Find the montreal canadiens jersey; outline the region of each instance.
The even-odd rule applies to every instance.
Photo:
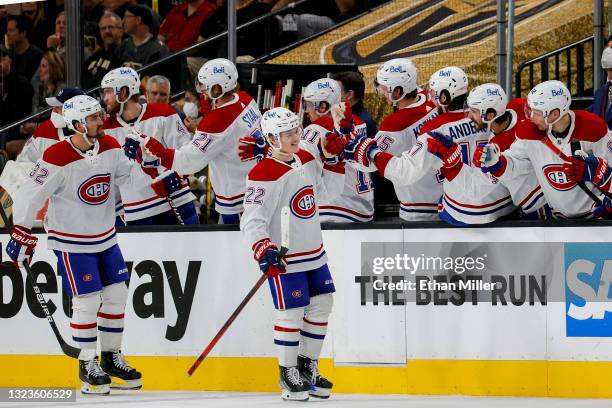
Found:
[[[484,173],[472,164],[475,147],[489,143],[496,143],[502,152],[507,150],[515,140],[515,133],[520,117],[515,111],[509,110],[511,117],[510,125],[505,131],[493,136],[489,141],[489,133],[475,132],[475,137],[469,138],[460,138],[456,140],[461,149],[463,163],[459,172],[451,177],[445,173],[443,205],[443,210],[456,220],[468,224],[483,224],[491,222],[516,210],[517,206],[521,207],[525,212],[534,212],[545,204],[544,197],[536,178],[521,177],[502,183],[496,178],[488,173]]]
[[[105,132],[115,138],[123,146],[128,134],[133,130],[137,130],[143,134],[154,138],[161,142],[165,147],[178,148],[190,142],[192,136],[185,127],[177,113],[170,105],[162,104],[143,104],[141,113],[134,122],[127,123],[117,115],[107,118],[104,125]],[[120,189],[122,205],[118,203],[118,212],[123,209],[126,221],[133,221],[157,215],[171,210],[166,199],[157,195],[151,186],[152,180],[162,172],[156,169],[143,169],[138,166],[140,173],[135,188],[127,189]],[[196,199],[187,185],[171,195],[173,206],[178,207]]]
[[[437,116],[438,112],[427,105],[426,98],[423,94],[419,92],[418,99],[415,103],[396,111],[385,118],[381,124],[376,137],[377,144],[380,149],[396,156],[400,156],[405,152],[409,152],[416,145],[417,139],[424,124]],[[408,185],[401,182],[394,182],[394,188],[400,204],[399,214],[400,218],[409,221],[438,219],[438,205],[442,192],[442,178],[439,170],[431,170],[423,173],[422,177]]]
[[[69,140],[59,142],[48,148],[34,165],[26,182],[19,188],[14,198],[13,215],[15,224],[30,228],[38,211],[46,199],[50,199],[46,216],[47,244],[48,249],[68,252],[93,253],[102,251],[116,244],[114,193],[114,184],[129,188],[137,179],[133,176],[138,173],[139,165],[128,160],[117,141],[113,137],[104,135],[89,152],[84,153],[75,148]]]
[[[528,121],[521,122],[518,126],[516,132],[517,140],[512,144],[511,148],[503,153],[507,163],[505,169],[500,170],[499,178],[504,182],[526,174],[537,179],[554,216],[558,218],[577,218],[590,217],[594,202],[573,180],[569,180],[563,171],[564,160],[546,144],[546,140],[568,156],[572,155],[572,144],[576,144],[579,149],[585,152],[612,162],[612,136],[605,122],[597,116],[589,112],[583,111],[569,111],[571,122],[567,136],[563,139],[559,139],[549,134],[545,131],[540,131],[535,125]],[[603,195],[591,182],[586,185],[594,194],[602,199]]]
[[[241,162],[239,155],[239,139],[252,133],[259,128],[261,114],[254,100],[247,94],[243,92],[236,93],[232,100],[208,113],[200,123],[192,142],[173,151],[168,162],[162,161],[163,166],[183,174],[191,174],[200,170],[210,164],[211,172],[211,182],[215,195],[215,210],[221,214],[238,214],[242,212],[245,189],[245,181],[249,170],[253,168],[255,161]]]
[[[16,160],[18,162],[30,162],[35,163],[41,158],[45,150],[52,145],[64,139],[65,138],[63,129],[55,128],[50,119],[41,123],[37,128],[34,134],[27,141],[22,151],[18,156]]]
[[[286,256],[288,273],[306,271],[318,268],[328,261],[323,245],[317,202],[318,196],[342,191],[344,181],[343,172],[326,168],[321,172],[314,156],[304,149],[300,149],[291,164],[269,157],[262,159],[248,174],[244,204],[244,212],[239,225],[252,249],[263,240],[269,239],[280,248],[281,240],[281,209],[287,205],[290,210],[290,248]]]
[[[319,214],[321,222],[364,222],[373,220],[374,210],[374,186],[370,173],[359,171],[355,163],[347,163],[345,167],[344,186],[340,195],[318,197],[320,203],[319,208]],[[324,166],[320,157],[319,148],[321,141],[321,136],[333,131],[334,126],[332,116],[322,116],[305,128],[302,137],[301,146],[314,156],[321,170]],[[354,127],[353,132],[360,137],[366,135],[367,129],[366,124],[358,116],[353,116]]]

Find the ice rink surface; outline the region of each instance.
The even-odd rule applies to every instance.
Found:
[[[371,395],[351,394],[335,394],[328,400],[311,398],[309,402],[288,402],[281,400],[278,393],[235,393],[213,392],[193,392],[115,391],[109,396],[82,396],[78,394],[76,402],[48,403],[0,403],[0,407],[42,407],[49,408],[53,407],[80,408],[94,407],[131,408],[177,408],[190,407],[223,408],[245,407],[250,408],[277,407],[289,407],[297,405],[314,404],[321,408],[355,408],[364,407],[387,408],[578,408],[612,407],[612,401],[601,399],[564,399],[542,398],[486,397],[442,396]]]

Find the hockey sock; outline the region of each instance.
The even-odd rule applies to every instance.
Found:
[[[302,325],[302,319],[304,315],[304,307],[292,309],[276,311],[276,320],[274,328],[274,341],[277,351],[279,365],[286,367],[297,366],[297,359],[300,336],[300,332]]]
[[[82,349],[96,349],[97,343],[97,329],[96,314],[100,306],[101,299],[100,292],[90,293],[91,294],[73,296],[72,301],[72,307],[73,313],[70,325],[72,333],[72,337],[78,347]]]
[[[331,294],[323,294],[311,298],[310,303],[305,310],[305,315],[303,318],[303,326],[301,332],[300,340],[299,355],[307,357],[315,360],[319,358],[321,350],[326,333],[328,324],[328,320],[333,304],[333,298]]]
[[[101,351],[120,351],[124,326],[124,312],[128,293],[128,289],[124,282],[120,282],[104,287],[101,293],[102,304],[98,313],[98,332],[100,337]]]

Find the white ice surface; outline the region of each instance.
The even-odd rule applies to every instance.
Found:
[[[277,393],[235,393],[213,392],[191,392],[113,391],[109,396],[77,396],[77,402],[49,403],[0,403],[0,407],[34,408],[39,407],[94,408],[98,407],[127,408],[179,408],[190,407],[223,408],[246,407],[250,408],[271,407],[290,407],[314,404],[321,408],[357,408],[361,407],[390,408],[587,408],[612,407],[612,400],[535,398],[442,396],[371,395],[351,394],[335,394],[328,400],[311,399],[306,403],[282,401]]]

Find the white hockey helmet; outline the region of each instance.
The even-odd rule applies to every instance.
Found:
[[[109,71],[103,78],[101,82],[101,89],[103,90],[109,88],[113,89],[119,103],[122,104],[126,102],[133,96],[140,93],[140,79],[138,74],[134,69],[127,67],[121,67]],[[128,91],[128,97],[124,100],[119,100],[120,92],[123,87],[127,87]]]
[[[444,91],[448,92],[451,101],[452,100],[461,95],[467,94],[468,90],[468,78],[465,72],[460,67],[450,66],[441,69],[437,71],[430,77],[429,84],[429,94],[430,100],[439,100],[441,93]]]
[[[529,119],[534,109],[542,112],[544,118],[549,125],[552,125],[569,112],[571,101],[571,95],[569,90],[563,83],[557,80],[549,80],[536,85],[529,93],[527,99],[527,110],[526,114]],[[556,108],[560,111],[559,117],[553,123],[548,123],[548,117]]]
[[[601,58],[601,63],[602,69],[611,69],[612,67],[612,48],[608,47],[607,47],[603,50]]]
[[[312,82],[305,88],[303,99],[304,102],[310,102],[314,104],[315,110],[322,115],[327,114],[332,105],[339,103],[341,102],[341,87],[337,81],[329,78],[323,78]],[[328,110],[321,112],[319,108],[321,102],[326,102],[328,105]]]
[[[226,93],[236,88],[238,79],[238,72],[236,66],[229,60],[222,58],[217,58],[206,62],[199,70],[196,83],[196,89],[198,93],[205,93],[213,101],[217,99]],[[211,94],[212,89],[215,85],[219,85],[221,89],[221,94],[214,99]]]
[[[265,112],[262,117],[260,125],[265,138],[268,143],[272,148],[276,148],[270,139],[270,135],[280,142],[280,134],[300,127],[300,121],[298,116],[290,110],[283,107],[276,107]]]
[[[78,95],[68,100],[63,104],[62,115],[69,129],[78,133],[78,132],[74,126],[74,121],[78,121],[84,126],[86,126],[86,118],[99,112],[104,112],[98,100],[88,95]]]
[[[407,58],[396,58],[383,63],[379,68],[376,75],[375,86],[377,90],[380,85],[384,85],[386,87],[389,94],[388,98],[390,102],[394,103],[398,102],[408,94],[417,89],[417,69],[413,62]],[[390,96],[397,86],[402,88],[402,94],[398,99],[394,99]]]
[[[477,109],[479,112],[479,116],[482,121],[483,122],[488,124],[504,114],[508,103],[507,96],[502,87],[497,84],[491,83],[487,83],[475,87],[468,95],[466,103],[470,109]],[[486,115],[492,109],[496,117],[490,120],[486,120]]]

